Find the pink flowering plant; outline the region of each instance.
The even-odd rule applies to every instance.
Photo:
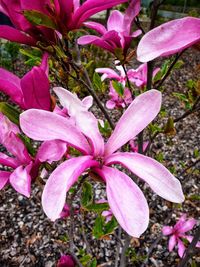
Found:
[[[115,243],[114,262],[115,266],[147,266],[154,246],[146,256],[149,233],[153,227],[152,221],[160,208],[165,209],[171,214],[177,214],[180,207],[184,213],[185,202],[189,197],[179,174],[174,166],[166,162],[162,152],[156,152],[156,138],[167,144],[172,136],[176,134],[175,123],[199,111],[200,105],[199,81],[194,81],[190,86],[188,94],[173,93],[188,109],[178,118],[172,118],[170,108],[163,108],[164,83],[177,63],[179,58],[188,47],[197,46],[200,41],[200,18],[188,17],[170,21],[154,28],[155,16],[159,7],[154,0],[152,7],[151,29],[146,34],[140,21],[141,0],[114,0],[110,1],[90,0],[83,1],[75,0],[45,0],[41,1],[9,0],[0,0],[0,11],[10,18],[12,26],[0,25],[0,38],[25,45],[21,52],[38,63],[38,50],[42,55],[38,65],[25,66],[26,71],[13,73],[0,66],[0,93],[3,99],[0,104],[0,190],[5,191],[5,195],[13,189],[23,198],[41,202],[42,213],[51,228],[62,232],[62,237],[55,237],[51,234],[50,242],[56,242],[59,247],[54,256],[56,266],[87,266],[92,267],[104,265],[106,260],[97,255],[94,244],[99,248],[99,242],[107,242],[108,249],[113,250],[110,240]],[[199,222],[193,218],[187,219],[185,213],[174,226],[162,226],[162,234],[169,237],[168,248],[170,252],[177,246],[178,254],[183,261],[188,261],[188,251],[198,249],[200,245],[198,241],[199,233],[188,234]],[[109,60],[103,61],[100,54],[95,61],[89,58],[96,50],[105,52]],[[100,23],[98,13],[111,8],[107,21]],[[164,63],[157,62],[156,58],[174,56]],[[171,222],[164,219],[157,222],[161,226]],[[195,156],[198,165],[199,159],[198,150],[194,150]],[[182,170],[184,174],[190,166]],[[134,247],[134,242],[140,244]]]

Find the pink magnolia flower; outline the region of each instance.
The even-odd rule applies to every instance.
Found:
[[[104,217],[105,217],[105,219],[106,223],[110,221],[112,219],[113,215],[112,211],[110,210],[112,209],[109,209],[104,211],[100,214]],[[97,201],[95,202],[97,203],[108,203],[106,199],[101,199]]]
[[[69,255],[65,255],[63,254],[60,258],[56,266],[57,267],[74,267],[76,266],[74,261],[72,257]]]
[[[20,133],[19,128],[14,124],[6,117],[0,113],[0,143],[6,148],[10,155],[6,155],[5,153],[0,152],[0,164],[4,166],[8,167],[12,170],[6,171],[0,170],[0,189],[4,188],[6,184],[10,183],[15,190],[20,193],[27,197],[31,196],[30,195],[31,187],[31,173],[34,163],[25,146],[19,137],[16,135]]]
[[[26,74],[21,79],[12,73],[4,69],[0,68],[0,90],[9,96],[13,102],[19,105],[22,109],[37,108],[46,110],[50,110],[51,108],[50,87],[48,77],[48,55],[46,52],[43,57],[42,62],[40,66],[35,66]]]
[[[69,119],[47,111],[34,109],[26,111],[21,114],[20,121],[21,128],[26,135],[36,140],[44,141],[58,139],[66,142],[71,146],[82,152],[82,156],[75,157],[65,161],[58,166],[51,174],[44,188],[42,196],[42,203],[44,211],[51,220],[56,220],[62,211],[65,203],[66,193],[75,182],[78,181],[79,176],[88,169],[101,177],[102,181],[106,183],[106,189],[108,202],[112,212],[124,230],[132,236],[138,237],[147,229],[149,218],[149,211],[147,202],[142,192],[132,179],[124,173],[113,167],[111,165],[120,163],[146,182],[157,194],[166,199],[173,202],[182,202],[184,199],[180,182],[162,165],[153,159],[138,153],[116,152],[121,147],[136,136],[140,132],[153,120],[160,110],[161,102],[161,93],[155,90],[151,90],[135,98],[118,122],[111,136],[105,145],[98,128],[98,121],[91,112],[83,111],[72,112],[74,117],[75,125]],[[69,101],[67,92],[60,87],[56,91],[62,106],[70,110],[75,110]]]
[[[128,72],[128,76],[129,80],[133,83],[138,87],[142,87],[143,88],[147,83],[147,63],[145,63],[141,65],[136,69],[134,70],[135,69],[130,69]],[[156,74],[157,74],[160,69],[161,68],[156,68],[153,72],[153,76],[154,78]]]
[[[138,14],[140,10],[140,0],[132,0],[125,14],[123,14],[115,9],[110,16],[107,23],[107,30],[103,25],[99,23],[93,22],[92,21],[83,23],[85,26],[96,31],[96,32],[100,34],[100,37],[93,35],[87,35],[83,36],[78,39],[78,44],[82,45],[93,44],[109,51],[114,54],[120,53],[117,51],[119,47],[124,56],[125,56],[133,38],[141,34],[141,30],[138,30],[132,33],[131,30],[131,26],[134,19]]]
[[[112,79],[116,80],[122,84],[123,86],[124,87],[125,87],[127,78],[126,75],[126,74],[122,66],[120,65],[115,65],[116,69],[118,70],[120,74],[119,74],[112,69],[110,68],[97,68],[96,67],[95,72],[103,74],[101,77],[102,82],[103,81],[108,78],[108,79]],[[116,64],[120,63],[118,62],[120,61],[115,61]]]
[[[106,107],[109,109],[120,108],[124,108],[129,105],[132,101],[132,95],[129,89],[128,88],[124,88],[124,91],[123,96],[119,95],[116,91],[112,84],[112,82],[110,82],[110,90],[109,94],[110,100],[109,99],[106,103]]]
[[[38,41],[44,44],[49,43],[56,43],[59,38],[60,38],[60,34],[66,34],[67,31],[80,28],[83,22],[93,15],[103,10],[105,10],[114,6],[129,1],[127,0],[109,0],[105,1],[99,0],[86,0],[81,6],[79,0],[69,0],[65,1],[61,0],[57,1],[58,0],[36,0],[32,1],[22,0],[0,0],[0,6],[1,10],[7,15],[8,15],[13,24],[15,28],[8,26],[0,26],[0,37],[8,40],[30,45],[37,46]],[[31,11],[38,11],[49,18],[52,22],[49,28],[43,26],[39,26],[31,24],[26,18],[24,14],[26,10]]]
[[[187,17],[179,19],[173,20],[163,24],[157,27],[145,34],[141,40],[138,45],[137,52],[137,57],[139,61],[143,62],[147,62],[152,60],[160,56],[167,56],[181,51],[187,48],[200,41],[200,19],[192,17]]]
[[[183,257],[185,250],[186,249],[182,239],[186,239],[190,242],[192,242],[193,236],[189,235],[186,235],[185,233],[193,229],[193,228],[197,222],[194,218],[191,218],[187,220],[186,214],[183,214],[175,225],[174,227],[170,226],[164,226],[162,230],[163,235],[170,236],[169,241],[168,248],[170,252],[173,250],[177,243],[178,249],[178,253],[180,257]],[[200,248],[200,242],[198,242],[196,246]]]

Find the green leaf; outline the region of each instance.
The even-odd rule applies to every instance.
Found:
[[[122,84],[116,81],[112,81],[112,83],[113,87],[118,94],[122,97],[123,97],[124,93],[124,89]]]
[[[28,137],[23,134],[18,134],[19,138],[22,140],[26,147],[30,155],[35,156],[36,152],[31,143],[31,141]]]
[[[93,199],[93,195],[92,188],[91,184],[88,182],[84,182],[82,186],[82,190],[81,203],[84,207],[92,203]]]
[[[198,158],[200,155],[199,150],[196,148],[195,147],[193,154],[195,158]]]
[[[5,102],[0,102],[0,112],[2,112],[9,120],[18,125],[19,125],[19,117],[20,113],[17,109]]]
[[[96,267],[97,266],[97,262],[96,258],[94,259],[93,259],[91,263],[90,262],[89,267]]]
[[[24,13],[25,18],[31,23],[34,25],[39,26],[44,26],[48,28],[55,29],[53,30],[57,29],[57,25],[56,24],[50,17],[45,14],[35,10],[25,10]]]
[[[98,73],[94,72],[93,77],[93,84],[95,88],[96,89],[100,91],[101,91],[102,87],[102,83],[100,75]]]
[[[82,266],[86,266],[88,264],[92,257],[90,254],[86,254],[88,255],[84,255],[80,260],[80,262],[84,265]]]
[[[184,64],[183,60],[178,60],[175,64],[173,68],[176,69],[180,69],[180,66],[181,68]]]
[[[91,204],[84,207],[89,211],[91,211],[99,213],[106,210],[109,210],[109,206],[108,203],[95,203]]]
[[[104,225],[105,218],[103,216],[99,215],[98,215],[95,221],[93,229],[93,233],[94,237],[98,239],[99,238],[104,235],[103,227]]]
[[[113,232],[118,225],[118,224],[115,218],[113,216],[112,219],[107,223],[106,223],[105,227],[104,234],[109,234],[113,233]]]

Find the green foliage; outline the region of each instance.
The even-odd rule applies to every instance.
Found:
[[[109,121],[105,121],[103,126],[99,123],[101,122],[98,122],[99,132],[100,130],[101,134],[105,136],[105,137],[109,137],[111,134],[112,129],[111,128],[109,123],[107,122]]]
[[[92,186],[89,182],[85,181],[82,186],[82,190],[81,201],[82,206],[86,207],[86,206],[90,205],[93,201]]]
[[[194,158],[198,158],[200,155],[200,153],[198,149],[196,147],[193,152]]]
[[[20,45],[16,43],[13,42],[3,41],[0,46],[0,66],[7,69],[11,71],[14,69],[14,64],[19,54]]]
[[[19,118],[20,112],[14,107],[5,102],[0,102],[0,112],[4,114],[9,120],[18,125],[19,125]]]
[[[112,83],[113,87],[118,94],[119,96],[123,97],[124,93],[124,89],[122,84],[119,82],[113,80]]]
[[[200,201],[200,193],[199,195],[195,194],[191,195],[188,197],[188,199],[198,201]]]
[[[26,64],[31,67],[36,66],[34,65],[39,65],[41,61],[42,54],[40,50],[36,48],[32,49],[28,48],[24,49],[26,48],[22,48],[18,51],[25,57],[25,64]]]
[[[128,248],[126,252],[126,256],[129,257],[130,260],[133,264],[138,263],[144,262],[144,261],[146,258],[146,256],[144,256],[137,254],[134,248]]]
[[[158,132],[162,132],[163,131],[161,127],[159,126],[157,125],[159,124],[154,123],[150,123],[148,127],[152,135],[153,134],[154,134]]]
[[[95,238],[99,239],[104,237],[110,234],[112,234],[115,229],[118,225],[118,224],[115,218],[113,216],[112,219],[108,222],[106,223],[105,217],[101,216],[103,215],[98,215],[95,221],[93,229],[93,234]]]
[[[28,151],[30,155],[35,156],[36,152],[31,143],[31,142],[30,138],[29,138],[23,134],[21,133],[22,134],[18,134],[19,138],[22,140]]]
[[[162,152],[159,152],[159,153],[155,155],[155,159],[161,163],[164,161],[164,156]]]
[[[53,30],[57,29],[57,25],[56,24],[50,17],[45,14],[35,10],[25,10],[24,13],[25,18],[32,24],[38,26],[44,26],[48,28],[55,29]]]
[[[94,89],[101,92],[103,87],[100,75],[96,72],[94,72],[93,77],[93,81]]]
[[[92,258],[92,257],[89,253],[88,255],[84,249],[79,249],[79,251],[78,252],[81,264],[85,267],[95,267],[97,266],[97,262],[96,258]]]

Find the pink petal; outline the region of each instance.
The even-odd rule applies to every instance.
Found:
[[[106,189],[108,201],[112,212],[121,226],[130,236],[139,237],[146,229],[148,225],[149,219],[149,211],[147,202],[142,192],[139,188],[133,181],[130,177],[116,169],[104,166],[102,169],[94,170],[105,179],[106,183]]]
[[[95,72],[104,74],[101,78],[102,81],[106,79],[106,78],[120,80],[120,76],[113,70],[109,68],[99,68],[95,69]]]
[[[84,35],[86,36],[81,36],[81,37],[77,39],[77,43],[80,45],[84,45],[93,44],[97,46],[107,50],[111,52],[112,53],[114,53],[114,51],[113,47],[101,38],[94,35]]]
[[[116,105],[116,103],[114,101],[110,100],[109,99],[106,103],[106,108],[109,109],[114,109]]]
[[[135,98],[135,99],[124,113],[118,122],[114,130],[105,147],[106,155],[110,155],[122,146],[132,139],[139,133],[155,118],[159,111],[161,106],[161,93],[153,89],[142,94]]]
[[[173,232],[173,227],[169,226],[164,226],[162,229],[163,236],[164,235],[168,236],[166,235],[171,235]]]
[[[31,138],[35,140],[44,141],[59,139],[67,142],[74,147],[81,151],[85,153],[90,153],[90,148],[86,139],[68,119],[54,113],[42,110],[32,109],[33,110],[28,110],[24,112],[20,115],[20,125],[23,132]]]
[[[124,17],[124,29],[125,29],[127,34],[129,34],[131,29],[131,25],[134,19],[139,13],[141,8],[140,4],[140,0],[131,0],[127,9],[126,10]]]
[[[20,80],[17,76],[10,72],[4,69],[0,68],[0,91],[1,91],[9,96],[13,102],[19,105],[23,108],[23,95],[20,84]]]
[[[106,29],[102,24],[96,22],[90,21],[89,22],[85,22],[84,25],[85,26],[89,28],[94,30],[102,35],[106,33],[107,30]]]
[[[3,187],[4,189],[4,186],[8,183],[9,179],[11,173],[6,171],[0,171],[0,191]]]
[[[81,26],[80,25],[90,17],[95,14],[101,11],[106,10],[110,8],[119,4],[127,2],[127,0],[109,0],[105,1],[99,0],[86,0],[75,12],[73,18],[73,28],[77,28]]]
[[[194,237],[190,235],[184,235],[183,237],[189,241],[191,243]],[[200,240],[198,243],[197,241],[196,247],[199,248],[200,248]]]
[[[31,37],[27,35],[12,27],[4,25],[1,25],[0,28],[0,38],[1,38],[14,42],[25,44],[32,46],[36,46],[36,40],[35,40]]]
[[[0,143],[4,145],[5,147],[6,143],[5,145],[5,141],[9,136],[11,132],[12,132],[16,134],[20,133],[20,131],[18,127],[13,123],[4,115],[1,112],[0,115]]]
[[[94,155],[103,155],[104,151],[104,141],[99,131],[98,126],[98,122],[94,115],[90,112],[88,112],[86,107],[79,98],[70,92],[62,88],[54,88],[55,93],[56,93],[59,98],[60,102],[63,107],[67,108],[69,114],[75,122],[77,127],[91,142],[92,148],[93,146],[93,151]]]
[[[32,167],[32,163],[31,163],[25,167],[21,166],[18,167],[11,173],[10,178],[10,183],[16,191],[23,195],[27,197],[30,197],[31,187],[31,180],[30,171]]]
[[[139,61],[143,62],[147,62],[156,58],[160,56],[167,56],[181,51],[186,48],[191,46],[195,43],[200,42],[200,19],[192,17],[185,17],[185,18],[173,20],[163,24],[157,27],[150,31],[146,34],[144,36],[139,43],[137,50],[137,57]]]
[[[98,121],[94,115],[92,113],[88,112],[84,111],[86,112],[81,112],[76,118],[76,125],[80,130],[89,140],[92,147],[92,152],[94,156],[100,156],[104,154],[104,141],[99,131],[98,125]]]
[[[181,258],[183,257],[185,250],[186,249],[183,243],[179,238],[178,240],[178,253]]]
[[[93,103],[93,97],[92,96],[88,96],[82,99],[83,106],[84,105],[85,106],[87,110],[92,107]]]
[[[23,92],[24,98],[25,109],[35,108],[39,109],[50,110],[51,105],[50,94],[50,88],[49,81],[43,69],[39,67],[33,67],[32,70],[27,73],[21,80],[21,88]]]
[[[5,154],[0,152],[0,164],[5,166],[15,168],[17,167],[19,163],[15,158],[8,156]]]
[[[149,157],[142,155],[138,153],[119,152],[114,154],[110,156],[105,160],[105,164],[109,164],[120,163],[146,182],[151,188],[155,193],[171,202],[180,203],[184,201],[184,197],[181,185],[178,179],[177,179],[161,164],[155,160]]]
[[[45,52],[42,57],[42,59],[40,67],[45,73],[48,78],[49,69],[48,60],[48,56],[49,56],[47,52]]]
[[[47,181],[43,191],[42,198],[42,204],[44,211],[49,218],[54,221],[59,218],[65,204],[66,194],[70,187],[77,181],[79,176],[88,168],[98,163],[93,161],[91,156],[82,156],[84,157],[79,157],[68,160],[59,165],[52,173]]]
[[[78,114],[83,111],[87,111],[88,109],[86,105],[77,97],[77,95],[72,93],[66,89],[61,87],[54,87],[54,91],[58,97],[61,105],[65,108],[66,108],[70,117],[75,118],[77,115]]]
[[[176,236],[174,235],[172,235],[169,239],[169,241],[168,248],[170,252],[173,250],[177,242],[176,240]]]
[[[111,12],[111,14],[108,19],[107,24],[107,30],[110,31],[115,30],[117,32],[123,32],[124,30],[124,16],[120,11],[116,10],[115,10]]]
[[[182,224],[180,226],[178,230],[180,233],[184,233],[188,231],[192,230],[197,222],[195,219],[191,218],[192,219],[189,219]]]
[[[41,146],[39,147],[36,158],[41,162],[45,162],[46,161],[50,163],[50,165],[53,161],[57,161],[61,159],[66,152],[67,150],[67,143],[60,140],[53,140],[51,141],[47,141],[43,142]]]
[[[4,145],[10,153],[18,159],[21,164],[28,164],[31,160],[31,159],[25,146],[21,139],[15,134],[12,132],[11,132],[6,139]]]

